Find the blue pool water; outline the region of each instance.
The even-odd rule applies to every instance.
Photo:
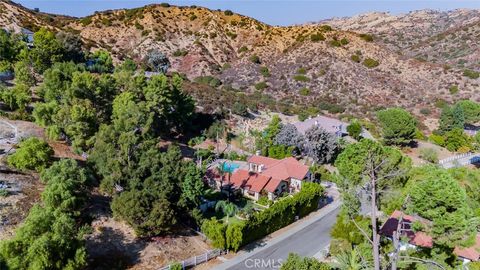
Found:
[[[240,164],[235,163],[231,162],[227,162],[223,163],[223,171],[230,173],[232,173],[241,166],[240,165]]]

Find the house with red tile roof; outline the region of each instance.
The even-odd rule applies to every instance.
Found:
[[[218,188],[222,190],[232,190],[252,199],[257,200],[263,195],[267,196],[269,200],[274,200],[285,192],[292,193],[297,192],[301,189],[303,181],[310,181],[311,175],[309,171],[309,167],[301,163],[293,157],[288,157],[281,160],[257,155],[248,158],[246,165],[241,168],[236,169],[231,173],[222,177],[216,167],[208,169],[204,180],[212,187]]]
[[[400,246],[400,250],[405,250],[409,248],[423,247],[424,248],[432,248],[434,243],[433,238],[424,232],[420,231],[414,231],[411,225],[415,222],[419,222],[426,226],[431,226],[432,222],[428,220],[418,216],[407,215],[400,211],[395,210],[386,222],[384,223],[379,232],[382,235],[390,239],[393,239],[393,234],[399,227],[401,232],[401,236],[408,238],[408,243],[404,243]],[[477,234],[475,244],[470,247],[455,247],[453,253],[465,263],[473,261],[480,261],[480,234]],[[398,227],[400,218],[402,222]]]
[[[247,160],[249,168],[249,171],[268,176],[277,181],[284,181],[288,183],[288,190],[290,193],[300,191],[303,181],[309,181],[311,177],[308,166],[301,163],[293,157],[288,157],[281,160],[276,159],[262,156],[254,155]]]

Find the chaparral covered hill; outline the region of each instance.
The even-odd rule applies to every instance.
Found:
[[[363,14],[347,18],[335,18],[324,22],[341,29],[375,34],[384,45],[405,55],[433,62],[442,63],[462,68],[480,69],[480,10],[459,9],[445,12],[431,10],[412,11],[406,14],[394,15],[388,13],[378,12]]]
[[[198,7],[177,7],[163,4],[128,10],[103,11],[84,18],[61,17],[30,11],[7,2],[2,2],[0,13],[0,25],[16,24],[32,28],[44,26],[75,32],[82,36],[87,47],[108,49],[118,59],[128,57],[141,61],[150,50],[158,50],[166,54],[172,63],[171,70],[183,73],[192,80],[200,76],[211,75],[222,82],[213,84],[219,89],[228,89],[233,96],[256,92],[282,103],[286,107],[290,105],[304,105],[339,112],[344,111],[356,114],[365,114],[381,107],[402,106],[416,113],[425,108],[434,108],[435,102],[441,100],[452,101],[460,99],[480,100],[479,87],[480,79],[465,77],[463,68],[455,65],[450,67],[421,59],[406,45],[393,46],[385,40],[399,40],[394,31],[387,31],[384,37],[375,27],[368,28],[348,26],[347,18],[343,24],[338,20],[329,21],[335,28],[322,24],[313,24],[285,27],[271,26],[250,18],[227,11],[216,11]],[[468,13],[470,19],[458,19],[449,27],[445,26],[437,33],[444,33],[453,27],[466,27],[478,18],[478,13]],[[466,45],[469,50],[479,51],[477,43],[471,42]],[[452,94],[451,87],[456,85],[459,90]],[[421,49],[416,37],[414,45]],[[416,30],[416,24],[412,21],[411,28]],[[431,38],[438,32],[430,31]],[[401,53],[404,48],[409,53]]]

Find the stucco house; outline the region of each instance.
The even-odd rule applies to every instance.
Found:
[[[301,189],[303,181],[310,181],[310,176],[309,167],[301,163],[294,158],[290,157],[281,160],[255,155],[247,159],[248,169],[238,169],[230,176],[230,183],[233,189],[239,191],[245,196],[258,200],[262,195],[266,195],[270,200],[274,200],[285,192],[292,193],[297,192]]]

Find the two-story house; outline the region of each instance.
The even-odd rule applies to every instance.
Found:
[[[244,195],[253,199],[258,200],[262,194],[266,194],[271,201],[286,192],[291,193],[297,192],[301,189],[303,181],[309,181],[311,175],[309,171],[309,167],[301,163],[292,157],[285,158],[281,160],[255,155],[247,159],[248,165],[248,170],[244,169],[237,170],[231,175],[230,182],[233,188],[240,191]]]

